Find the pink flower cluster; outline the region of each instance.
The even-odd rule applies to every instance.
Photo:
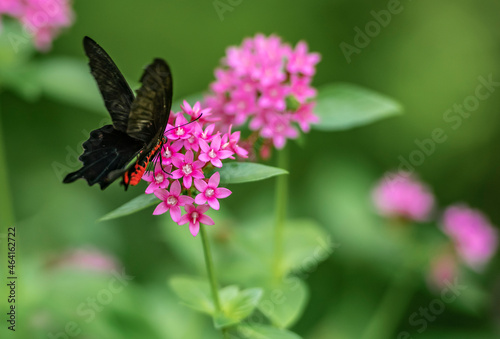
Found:
[[[204,177],[206,173],[210,172],[215,168],[222,168],[224,159],[234,159],[234,154],[245,158],[248,152],[238,145],[241,132],[228,132],[224,134],[215,131],[215,124],[208,124],[206,118],[211,115],[210,108],[201,110],[199,101],[192,108],[185,100],[181,107],[182,111],[170,115],[169,123],[166,128],[165,135],[167,141],[163,146],[160,154],[162,159],[156,162],[155,170],[146,172],[141,179],[150,183],[146,190],[146,194],[153,194],[162,201],[153,212],[155,216],[169,211],[172,220],[180,225],[189,224],[189,229],[194,237],[198,234],[200,224],[213,225],[214,221],[205,214],[210,208],[219,210],[220,206],[218,200],[229,196],[232,191],[219,186],[220,180],[220,175],[217,171],[209,178]],[[195,121],[202,113],[204,118]],[[181,211],[181,207],[186,211],[184,215]]]
[[[40,50],[47,51],[51,47],[53,39],[59,34],[61,28],[71,26],[74,16],[71,9],[69,0],[2,0],[0,3],[0,16],[4,14],[15,18],[21,22],[27,31],[33,34],[35,46]]]
[[[442,221],[443,227],[443,231],[453,240],[457,252],[464,262],[472,268],[476,270],[481,270],[494,254],[498,246],[498,235],[497,231],[480,211],[472,209],[464,205],[455,205],[447,208],[444,213]]]
[[[266,37],[260,34],[252,38],[245,39],[240,47],[229,47],[220,67],[215,70],[216,81],[210,85],[212,93],[205,98],[206,105],[213,108],[214,117],[218,119],[218,124],[223,128],[231,125],[238,126],[249,120],[249,128],[268,142],[272,142],[276,148],[280,149],[284,147],[287,139],[297,138],[299,134],[293,123],[297,123],[304,132],[309,131],[311,123],[318,123],[318,118],[313,113],[314,102],[310,101],[316,96],[316,90],[311,87],[311,81],[315,71],[315,65],[320,61],[320,55],[316,53],[309,53],[307,44],[301,40],[294,49],[290,45],[283,43],[279,37],[275,36]]]
[[[380,214],[392,218],[401,218],[414,221],[423,221],[429,218],[434,205],[434,198],[428,187],[421,183],[409,173],[401,171],[397,173],[389,173],[378,183],[373,192],[373,199],[376,207]]]

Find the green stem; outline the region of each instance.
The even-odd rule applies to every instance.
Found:
[[[5,152],[4,141],[1,117],[0,113],[0,188],[0,225],[4,225],[2,226],[5,227],[5,232],[8,227],[13,226],[14,222],[14,216],[13,209],[11,201],[11,196],[9,187],[9,183],[7,169],[6,153]],[[3,228],[1,231],[4,232]]]
[[[376,311],[365,330],[362,339],[383,339],[392,337],[417,287],[418,279],[416,276],[415,271],[419,262],[413,259],[413,260],[402,266],[400,273],[395,274]]]
[[[205,261],[211,289],[215,307],[217,313],[221,312],[221,308],[219,296],[218,289],[212,257],[210,248],[210,244],[208,238],[204,225],[200,224],[200,230],[203,246]]]
[[[277,282],[282,275],[281,266],[283,255],[284,232],[286,216],[286,211],[288,188],[288,179],[286,175],[281,175],[276,178],[276,189],[275,204],[276,212],[275,219],[274,242],[273,276]],[[288,149],[286,148],[278,152],[277,167],[287,170],[288,166]]]

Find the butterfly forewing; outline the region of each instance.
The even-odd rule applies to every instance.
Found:
[[[172,79],[170,70],[166,62],[161,59],[155,59],[153,63],[146,68],[141,79],[142,86],[137,92],[137,96],[132,105],[128,122],[127,134],[146,143],[149,147],[154,147],[163,134],[168,121],[172,102]]]
[[[134,98],[134,95],[128,84],[115,64],[108,54],[95,41],[88,37],[84,37],[84,46],[85,52],[89,59],[89,65],[92,73],[97,83],[107,109],[111,116],[114,127],[118,130],[123,132],[127,132],[129,115]]]

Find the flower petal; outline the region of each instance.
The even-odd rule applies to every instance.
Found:
[[[153,192],[155,196],[161,200],[166,200],[169,195],[170,195],[168,191],[163,189],[158,189]]]
[[[169,209],[168,205],[164,202],[161,202],[155,209],[153,213],[153,215],[159,215],[164,213],[169,210]]]
[[[180,195],[181,191],[181,186],[178,180],[176,180],[171,184],[170,191],[171,195],[173,195],[177,197]]]
[[[208,182],[208,185],[213,188],[214,188],[218,187],[220,180],[220,174],[219,172],[215,172],[210,178]]]
[[[221,187],[215,189],[215,197],[218,199],[225,198],[232,194],[232,193],[229,189]]]
[[[194,202],[199,205],[202,205],[206,203],[207,201],[207,200],[203,193],[201,193],[197,195]]]
[[[204,192],[207,186],[208,186],[205,180],[197,179],[195,181],[194,179],[194,184],[197,190],[201,192]]]
[[[215,210],[219,210],[220,206],[220,205],[217,199],[212,197],[211,199],[208,199],[208,204],[211,208]]]
[[[215,223],[213,219],[206,215],[201,215],[199,219],[199,222],[205,225],[214,225]]]
[[[195,236],[198,234],[199,230],[199,224],[198,222],[194,224],[190,222],[189,227],[189,229],[192,235]]]
[[[174,206],[170,208],[170,214],[173,221],[177,223],[180,220],[181,216],[181,210],[179,206]]]

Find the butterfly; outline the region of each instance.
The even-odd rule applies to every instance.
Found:
[[[89,59],[89,64],[91,72],[96,81],[107,110],[111,116],[112,124],[104,126],[91,132],[88,140],[83,143],[84,153],[78,158],[83,164],[82,168],[67,175],[64,179],[63,183],[70,183],[80,178],[85,178],[90,186],[99,183],[102,191],[118,178],[122,177],[121,184],[127,189],[129,185],[138,185],[149,163],[155,160],[166,141],[164,134],[169,117],[172,101],[172,78],[169,66],[163,59],[156,58],[151,64],[146,67],[140,81],[142,85],[136,92],[136,97],[121,73],[109,55],[95,41],[88,37],[84,37],[83,42],[85,52]]]

